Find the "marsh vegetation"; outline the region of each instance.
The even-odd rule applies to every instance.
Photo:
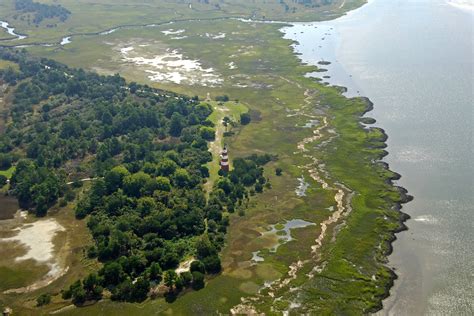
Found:
[[[63,310],[68,314],[111,314],[137,312],[199,313],[204,314],[255,311],[269,313],[365,313],[377,310],[393,280],[393,274],[384,264],[394,232],[402,228],[402,215],[397,208],[406,198],[404,192],[390,184],[395,174],[377,162],[385,155],[384,144],[386,136],[381,130],[364,126],[373,120],[362,118],[371,107],[370,101],[362,98],[345,99],[340,89],[323,85],[304,76],[319,69],[301,64],[292,52],[289,41],[281,38],[280,25],[230,19],[182,21],[167,25],[124,27],[113,32],[72,37],[72,42],[62,47],[30,47],[28,53],[100,73],[73,69],[51,61],[40,61],[52,69],[44,70],[42,80],[18,78],[19,98],[12,105],[13,122],[37,136],[22,141],[16,150],[24,153],[36,141],[39,154],[49,143],[41,144],[41,134],[45,127],[55,147],[40,162],[36,156],[30,157],[35,163],[46,164],[63,183],[84,178],[96,179],[74,189],[75,197],[66,207],[80,218],[84,217],[92,236],[77,256],[95,267],[77,276],[77,266],[71,265],[71,277],[34,294],[65,290],[64,299],[72,299],[79,305],[102,297],[102,301],[92,306]],[[229,174],[217,174],[217,155],[224,142],[229,146],[233,168]],[[221,10],[199,11],[209,4],[193,3],[194,17],[222,17]],[[42,90],[42,85],[58,66],[59,91]],[[65,306],[69,303],[58,295],[39,311],[45,313]],[[175,274],[179,264],[198,258],[191,274]],[[330,16],[314,6],[305,17],[296,11],[292,17],[307,18],[314,9],[322,19]],[[104,26],[84,23],[83,30],[93,32],[108,30]],[[151,300],[144,293],[150,288],[167,297]],[[137,22],[133,6],[121,24]],[[35,38],[57,37],[58,33],[39,30]],[[110,6],[111,15],[99,23],[110,25],[118,6]],[[75,23],[74,4],[63,3],[73,14],[65,23]],[[31,101],[29,93],[39,90],[48,92]],[[20,309],[33,313],[39,310],[20,303]],[[159,20],[167,20],[167,7],[174,7],[167,3]],[[233,6],[234,11],[248,12],[248,6]],[[59,152],[72,155],[50,160]],[[279,18],[272,2],[267,9]],[[349,8],[344,5],[330,14],[337,14]],[[208,273],[204,289],[201,283],[203,272]],[[69,189],[57,192],[60,201]],[[140,302],[128,305],[110,300]],[[299,190],[299,179],[304,179],[304,189]],[[145,16],[139,24],[146,23],[152,18]],[[222,129],[225,116],[229,129]],[[47,123],[61,117],[62,123]],[[61,169],[68,170],[61,180]],[[185,20],[188,8],[181,11]],[[360,2],[348,1],[351,6]]]

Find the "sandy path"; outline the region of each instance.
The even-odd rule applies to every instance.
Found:
[[[222,150],[222,143],[224,131],[224,127],[222,121],[225,115],[229,111],[226,107],[222,106],[218,106],[213,109],[217,112],[217,122],[215,128],[215,140],[209,143],[209,152],[211,152],[213,159],[211,163],[217,165],[219,164],[220,154]],[[207,180],[204,186],[206,193],[208,194],[211,192],[214,182],[211,175]]]
[[[71,185],[78,181],[80,182],[84,182],[91,181],[98,179],[99,178],[83,178],[85,179],[81,179],[76,181],[71,181],[66,183],[67,185]]]

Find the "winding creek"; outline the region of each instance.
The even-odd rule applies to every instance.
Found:
[[[12,39],[5,39],[8,40],[22,40],[27,38],[27,36],[19,34],[18,35],[15,31],[15,28],[10,26],[8,22],[2,21],[0,21],[0,28],[1,28],[5,29],[8,34],[15,37]]]

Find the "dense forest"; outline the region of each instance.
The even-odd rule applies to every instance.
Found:
[[[166,297],[172,300],[184,287],[203,288],[206,274],[217,274],[221,268],[219,253],[224,244],[230,213],[237,211],[241,216],[250,196],[270,186],[263,172],[263,166],[275,157],[264,155],[233,159],[233,170],[227,173],[221,173],[208,197],[202,187],[210,173],[205,165],[212,159],[207,142],[212,139],[213,123],[207,120],[213,109],[207,104],[199,102],[197,97],[191,98],[133,83],[127,83],[119,75],[103,76],[80,69],[73,69],[51,60],[31,58],[25,51],[0,49],[0,58],[19,64],[19,71],[12,68],[0,71],[0,80],[8,84],[10,104],[5,132],[0,137],[0,154],[4,162],[16,168],[11,178],[10,189],[23,207],[32,210],[38,216],[45,216],[52,205],[65,206],[72,201],[77,220],[85,220],[95,242],[86,251],[88,258],[95,258],[104,264],[100,270],[73,284],[63,292],[63,299],[71,299],[78,306],[89,300],[99,300],[106,291],[114,301],[142,301],[150,295],[150,289],[162,284],[167,288]],[[175,270],[181,262],[189,258],[193,260],[190,271],[176,274]],[[84,183],[81,179],[88,179],[91,186],[82,194],[76,194]]]
[[[34,17],[33,18],[33,23],[37,25],[45,19],[57,18],[62,22],[66,21],[71,13],[70,11],[60,5],[51,5],[35,2],[32,0],[15,0],[15,10],[22,13],[32,13]]]

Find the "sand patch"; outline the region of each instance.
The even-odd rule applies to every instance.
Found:
[[[172,29],[167,30],[161,31],[163,34],[168,35],[178,35],[183,33],[186,31],[183,29],[176,30]]]
[[[236,62],[231,61],[233,62],[230,62],[227,64],[229,69],[232,70],[236,69],[238,68],[236,64],[234,63]]]
[[[23,261],[32,259],[39,263],[46,263],[49,267],[49,272],[40,280],[26,287],[5,291],[5,293],[16,293],[29,292],[37,289],[46,286],[66,273],[69,267],[62,268],[54,256],[54,245],[53,240],[57,233],[65,231],[65,228],[59,224],[55,219],[47,219],[45,220],[40,220],[29,224],[25,224],[13,231],[19,231],[15,236],[0,239],[0,243],[11,242],[18,243],[25,247],[27,252],[23,255],[15,258],[15,261]]]
[[[165,49],[156,45],[150,45],[150,47],[146,47],[139,45],[128,44],[123,46],[118,46],[122,61],[135,66],[139,66],[151,81],[160,82],[169,82],[177,84],[186,84],[193,85],[198,84],[204,86],[216,86],[222,84],[223,81],[213,68],[207,68],[203,66],[199,60],[191,59],[187,58],[176,49]],[[162,54],[156,54],[156,50],[162,50]],[[152,56],[150,50],[154,52]]]
[[[41,262],[50,262],[54,257],[53,255],[54,245],[52,241],[57,232],[64,231],[66,230],[52,218],[47,220],[40,220],[31,224],[26,224],[16,230],[20,232],[15,236],[8,238],[0,239],[1,242],[18,242],[24,245],[27,249],[27,253],[21,257],[17,257],[15,261],[20,261],[32,259]]]
[[[206,37],[212,39],[224,39],[226,37],[226,33],[220,32],[216,34],[207,33],[207,31],[204,35],[204,37]]]
[[[301,178],[297,178],[298,182],[299,182],[297,187],[295,190],[295,192],[298,197],[302,197],[306,196],[306,192],[310,185],[307,181],[306,183],[304,176],[299,177]]]
[[[195,258],[191,258],[185,261],[180,263],[178,268],[174,271],[178,274],[185,272],[189,272],[190,271],[190,267],[192,262],[195,261]]]

